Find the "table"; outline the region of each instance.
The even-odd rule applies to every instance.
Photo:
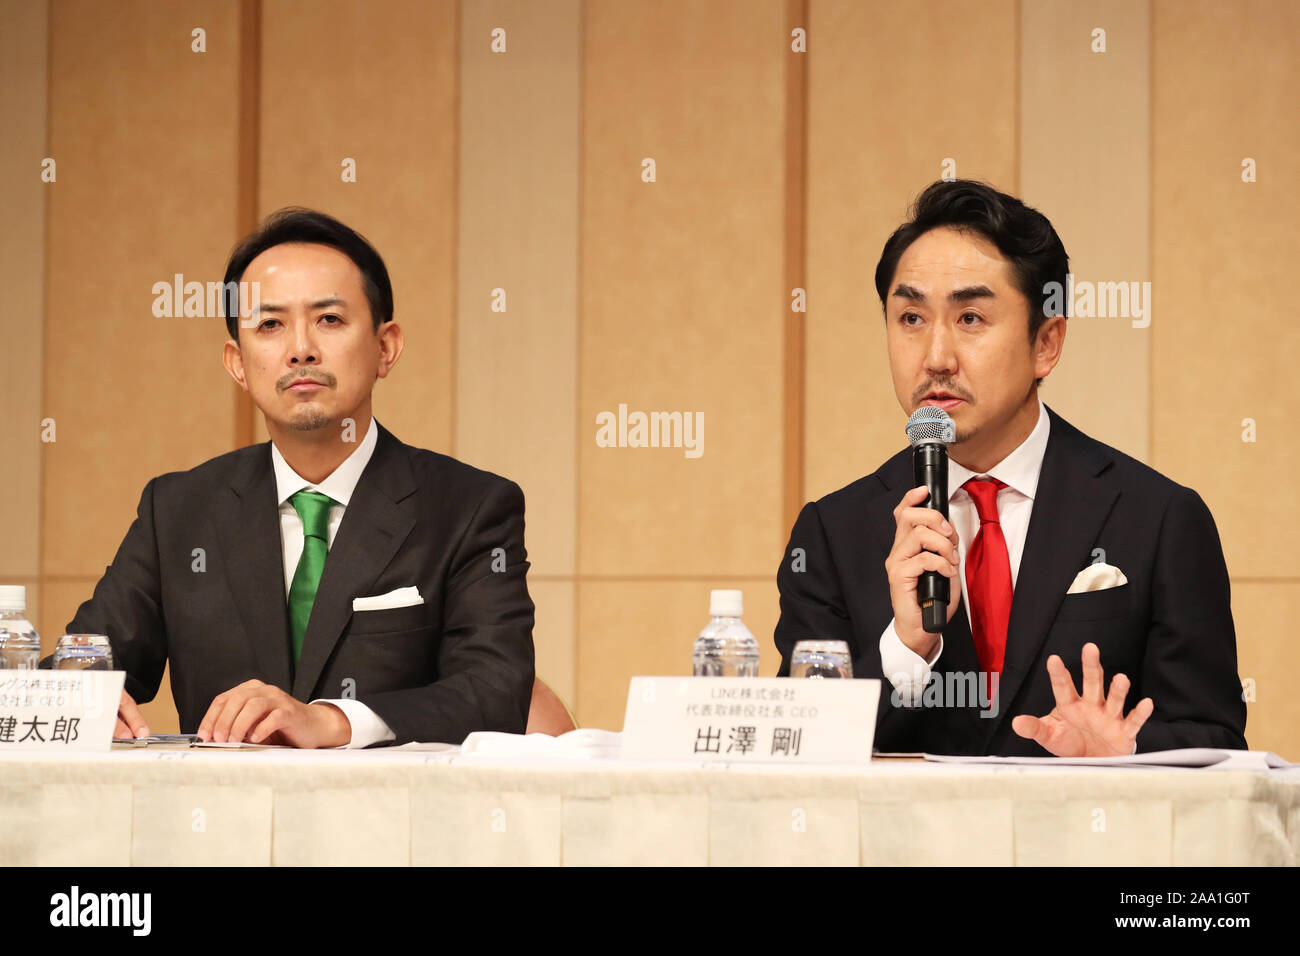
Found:
[[[106,754],[5,754],[0,763],[0,864],[9,865],[707,865],[884,865],[917,864],[1004,865],[1295,865],[1300,854],[1300,771],[996,767],[879,760],[866,767],[648,764],[606,759],[494,757],[379,748],[366,751],[117,751]]]

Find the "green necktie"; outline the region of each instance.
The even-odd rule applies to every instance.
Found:
[[[288,597],[292,659],[295,669],[299,661],[305,635],[328,551],[328,532],[330,507],[337,502],[320,492],[300,491],[288,499],[301,518],[303,529],[303,549],[290,586]]]

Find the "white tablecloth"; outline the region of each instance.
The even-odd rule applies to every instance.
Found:
[[[118,751],[103,755],[9,754],[0,757],[0,865],[476,865],[737,864],[898,865],[903,864],[1294,865],[1300,852],[1300,771],[998,767],[881,760],[864,767],[650,765],[605,759],[491,756],[377,749],[369,751]]]

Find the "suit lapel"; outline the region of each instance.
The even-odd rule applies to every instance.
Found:
[[[355,489],[327,557],[305,635],[301,657],[293,681],[293,696],[308,701],[352,614],[351,599],[368,594],[381,572],[387,567],[415,525],[414,504],[410,497],[417,486],[400,442],[379,424],[377,445]]]
[[[1092,560],[1090,550],[1119,493],[1117,488],[1101,476],[1112,460],[1097,443],[1091,441],[1049,409],[1050,431],[1015,586],[999,693],[999,717],[986,722],[985,744],[1009,714],[1009,706],[1028,677],[1061,603],[1076,574]]]
[[[223,564],[236,609],[250,642],[264,680],[284,689],[290,685],[290,663],[283,562],[276,489],[269,443],[264,443],[245,458],[227,488],[218,495],[214,518]]]

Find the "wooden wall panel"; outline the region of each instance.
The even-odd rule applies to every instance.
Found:
[[[1300,175],[1300,125],[1279,118],[1292,115],[1300,92],[1300,64],[1294,40],[1300,28],[1300,6],[1286,2],[1252,2],[1226,6],[1210,2],[1165,3],[1155,5],[1154,267],[1162,321],[1153,322],[1153,464],[1172,478],[1198,489],[1217,518],[1233,577],[1300,578],[1300,554],[1260,533],[1264,527],[1291,527],[1300,522],[1300,497],[1256,492],[1261,475],[1288,475],[1300,467],[1300,449],[1289,413],[1294,357],[1300,350],[1300,326],[1293,320],[1288,287],[1300,249],[1300,196],[1294,185]],[[1242,161],[1249,156],[1259,164],[1256,183],[1242,182]],[[1256,442],[1243,442],[1244,419],[1254,420]]]
[[[578,222],[581,15],[578,0],[539,4],[517,0],[496,0],[462,6],[460,27],[459,186],[456,354],[455,453],[458,458],[518,481],[526,496],[526,539],[530,563],[530,591],[537,607],[535,638],[538,674],[571,703],[574,694],[577,436]]]
[[[577,583],[571,579],[553,579],[534,577],[530,570],[528,588],[537,609],[534,629],[535,671],[573,710],[577,689],[576,661],[577,657]]]
[[[1021,5],[1020,198],[1050,218],[1071,258],[1071,272],[1082,282],[1128,283],[1141,292],[1150,280],[1150,6],[1143,0],[1045,0]],[[1140,317],[1130,299],[1130,316],[1075,315],[1069,318],[1062,360],[1040,389],[1042,400],[1083,432],[1143,461],[1149,460],[1151,330],[1147,323],[1158,320],[1154,311]],[[1177,321],[1177,316],[1161,310],[1158,321]],[[1093,52],[1094,43],[1105,39],[1105,52]],[[1094,39],[1093,29],[1105,29],[1105,36]]]
[[[443,452],[451,451],[454,393],[453,339],[456,185],[456,5],[454,0],[386,0],[382,2],[263,0],[261,129],[259,175],[261,215],[290,204],[314,207],[335,216],[366,236],[385,260],[394,289],[395,317],[405,332],[406,349],[393,373],[375,387],[375,417],[406,443]],[[343,160],[356,160],[356,182],[343,182]],[[266,440],[264,424],[257,413],[257,440]]]
[[[7,292],[7,304],[0,319],[0,448],[5,449],[0,499],[0,527],[4,528],[5,547],[0,551],[0,583],[26,587],[28,615],[47,641],[40,574],[40,532],[43,445],[40,439],[43,399],[46,197],[55,184],[41,181],[42,160],[48,155],[48,3],[2,0],[0,10],[0,120],[5,131],[5,147],[0,152],[0,208],[5,209],[6,227],[0,231],[0,284]]]
[[[1232,607],[1238,639],[1238,670],[1246,687],[1247,713],[1246,737],[1251,749],[1274,751],[1294,761],[1300,754],[1300,697],[1294,693],[1293,684],[1298,665],[1294,645],[1276,626],[1278,620],[1292,620],[1294,615],[1300,616],[1300,581],[1234,581]]]
[[[5,545],[0,551],[0,582],[28,585],[30,603],[37,597],[40,554],[40,511],[43,444],[40,440],[42,407],[46,197],[55,184],[41,182],[42,162],[47,155],[48,3],[2,0],[0,14],[0,120],[5,131],[5,147],[0,152],[0,208],[5,210],[6,225],[0,232],[0,288],[5,288],[7,303],[0,318],[0,444],[4,451],[4,493],[0,495],[0,527],[4,528]]]
[[[584,581],[579,588],[580,641],[577,668],[577,713],[582,726],[619,731],[623,724],[629,678],[640,675],[691,675],[694,639],[709,621],[709,590],[720,588],[741,588],[745,596],[745,624],[758,640],[760,651],[760,676],[772,677],[781,663],[772,638],[779,615],[779,597],[774,577],[764,582],[716,577],[689,581],[649,580]]]
[[[45,414],[55,419],[57,440],[45,446],[44,575],[97,576],[113,556],[134,515],[143,485],[158,473],[188,468],[228,449],[232,425],[231,384],[219,360],[224,327],[220,318],[154,317],[154,284],[180,273],[190,280],[218,280],[234,230],[236,101],[235,47],[237,7],[217,0],[181,6],[136,0],[115,4],[60,0],[51,6],[50,145],[59,179],[49,190]],[[191,52],[191,29],[206,29],[207,53]]]
[[[533,575],[574,575],[576,526],[578,195],[580,23],[578,0],[540,5],[522,0],[496,0],[465,7],[461,27],[460,183],[459,202],[456,453],[463,460],[510,477],[524,488],[528,512],[528,546]],[[491,52],[491,33],[498,28],[506,31],[506,53]],[[503,291],[505,312],[493,310],[497,288]]]
[[[589,3],[585,8],[580,383],[579,571],[582,576],[770,574],[785,540],[781,506],[783,317],[789,301],[783,282],[785,12],[780,1],[695,3],[678,1],[656,4]],[[703,413],[702,455],[688,458],[685,448],[597,447],[597,414],[618,415],[620,404],[631,412]],[[656,182],[642,182],[643,159],[655,160]],[[608,656],[610,636],[582,633]]]
[[[1159,314],[1152,325],[1152,464],[1170,477],[1199,491],[1215,516],[1232,579],[1241,674],[1260,682],[1247,731],[1251,746],[1275,749],[1291,757],[1300,752],[1300,729],[1285,681],[1300,671],[1300,652],[1274,622],[1287,619],[1300,577],[1300,556],[1269,530],[1290,528],[1300,521],[1300,501],[1295,494],[1260,492],[1262,475],[1292,475],[1300,465],[1300,451],[1289,412],[1293,357],[1300,351],[1300,330],[1290,313],[1289,280],[1300,252],[1300,197],[1293,186],[1300,176],[1300,126],[1291,121],[1300,92],[1300,67],[1294,39],[1300,31],[1300,6],[1281,0],[1232,4],[1155,1],[1153,24],[1153,268]],[[1255,160],[1257,182],[1242,182],[1244,159]],[[1253,425],[1254,441],[1242,440]]]
[[[882,308],[874,287],[874,271],[886,238],[904,221],[909,203],[928,185],[942,176],[941,161],[952,157],[958,177],[982,179],[1013,195],[1017,188],[1017,6],[1014,0],[927,0],[903,4],[876,0],[810,0],[808,108],[807,313],[804,496],[813,501],[868,473],[906,445],[905,418],[894,395],[886,350]]]

